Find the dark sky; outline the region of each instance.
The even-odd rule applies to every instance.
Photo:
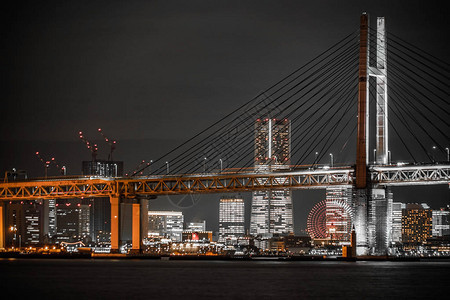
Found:
[[[388,30],[445,61],[450,61],[448,37],[449,21],[445,1],[354,1],[28,1],[22,1],[4,9],[1,59],[3,78],[1,120],[1,170],[15,168],[27,170],[31,176],[42,176],[43,168],[33,153],[38,150],[68,166],[69,174],[80,174],[80,160],[89,160],[89,153],[78,139],[77,132],[82,129],[88,137],[101,142],[95,129],[102,127],[105,133],[118,141],[115,159],[124,160],[127,171],[133,169],[141,159],[153,159],[212,123],[311,59],[337,41],[358,28],[360,12],[368,11],[374,24],[376,16],[385,16]],[[321,196],[323,192],[296,192],[294,199],[296,210],[296,228],[304,227],[304,215]],[[210,196],[214,201],[207,201],[205,195],[198,206],[185,211],[189,218],[202,216],[215,225],[216,196]],[[448,202],[449,192],[439,186],[435,202]],[[157,200],[154,208],[171,208],[167,201]],[[106,157],[107,144],[100,144],[100,156]],[[413,199],[420,202],[424,191]]]

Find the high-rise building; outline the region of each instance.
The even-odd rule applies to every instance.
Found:
[[[92,238],[95,239],[95,243],[106,243],[106,240],[109,240],[110,232],[110,217],[111,215],[109,199],[103,198],[95,198],[90,201],[91,207],[91,227],[90,229]]]
[[[286,235],[293,232],[293,209],[290,189],[281,190],[259,191],[253,192],[251,213],[250,230],[250,234],[264,236],[268,237],[274,234]],[[263,119],[257,119],[255,126],[255,172],[264,172],[270,170],[277,170],[289,168],[291,147],[290,143],[291,137],[291,125],[289,119],[276,119],[267,118]]]
[[[389,187],[383,188],[373,188],[371,191],[371,197],[369,201],[368,226],[368,243],[371,255],[385,255],[388,250],[390,240],[392,216],[392,207],[393,195]]]
[[[37,245],[42,242],[43,212],[43,205],[37,201],[27,201],[23,205],[24,214],[25,222],[24,221],[25,229],[25,235],[23,241],[22,241],[24,245]]]
[[[228,197],[224,197],[220,199],[219,214],[219,242],[230,244],[237,244],[238,239],[245,235],[245,227],[244,201],[242,198]]]
[[[402,240],[402,209],[406,208],[404,204],[399,202],[394,202],[392,203],[391,216],[391,225],[390,242],[391,244],[400,243]]]
[[[405,209],[402,210],[402,239],[403,243],[419,244],[424,242],[431,237],[432,229],[432,211],[429,206],[423,203],[424,204],[406,204]]]
[[[350,238],[353,221],[354,211],[353,213],[352,201],[353,189],[346,187],[330,187],[326,189],[326,203],[325,216],[327,232],[330,239],[338,241],[350,241]]]
[[[433,210],[432,213],[432,236],[434,237],[438,237],[450,235],[450,211],[446,209],[442,208],[439,210]]]
[[[46,200],[48,201],[48,233],[49,237],[52,237],[56,235],[56,201],[55,199]]]
[[[93,161],[82,161],[82,175],[92,175],[104,177],[117,177],[123,175],[123,161],[114,161],[97,160]]]
[[[170,211],[148,211],[148,236],[162,236],[170,238],[175,241],[181,241],[182,237],[184,218],[182,212]]]
[[[56,207],[56,219],[57,223],[56,230],[56,243],[67,242],[73,242],[90,239],[90,205],[82,204],[80,200],[74,200],[68,199],[66,200],[57,200]]]
[[[32,200],[26,201],[17,201],[8,203],[6,207],[6,229],[5,238],[6,246],[11,247],[16,247],[33,246],[41,244],[43,241],[43,217],[44,213],[43,208],[42,201]]]

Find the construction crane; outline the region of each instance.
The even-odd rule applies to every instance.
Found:
[[[36,155],[40,161],[44,164],[45,167],[44,172],[44,177],[47,178],[48,173],[48,169],[50,165],[50,161],[49,160],[45,160],[40,154],[40,152],[36,152]]]
[[[110,148],[110,153],[108,157],[108,160],[111,161],[113,160],[113,151],[115,150],[116,144],[117,143],[116,140],[113,140],[107,137],[103,132],[101,128],[99,128],[98,131],[102,136],[107,143],[109,144]]]
[[[65,166],[60,166],[56,161],[54,157],[53,157],[49,160],[44,159],[40,153],[41,152],[36,152],[36,155],[41,162],[45,165],[45,178],[47,178],[48,173],[48,169],[50,165],[54,165],[58,170],[61,174],[61,175],[65,176],[67,171]]]
[[[143,160],[139,163],[140,164],[136,166],[134,170],[129,172],[124,175],[127,176],[134,176],[138,174],[139,173],[139,175],[143,175],[143,171],[140,172],[138,171],[142,169],[144,165],[149,166],[154,161],[145,162],[147,161]]]
[[[88,140],[85,138],[82,131],[79,131],[79,137],[85,144],[87,148],[91,151],[92,157],[92,161],[96,161],[96,159],[98,148],[97,144],[93,144]]]

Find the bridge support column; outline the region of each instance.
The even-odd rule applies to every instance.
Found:
[[[140,239],[141,251],[144,249],[143,240],[148,237],[148,204],[149,200],[147,199],[140,199]]]
[[[355,205],[355,221],[356,245],[356,255],[361,256],[368,255],[368,244],[367,229],[368,197],[367,189],[356,189],[355,197],[354,201]]]
[[[139,253],[141,248],[141,228],[140,223],[141,215],[140,210],[141,212],[141,204],[139,203],[132,203],[132,247],[131,252],[134,253]]]
[[[360,19],[360,37],[359,60],[358,104],[357,138],[356,163],[356,176],[355,213],[356,249],[356,254],[359,256],[368,254],[367,239],[367,210],[369,191],[367,185],[367,176],[368,138],[369,134],[368,129],[368,114],[369,110],[368,103],[368,56],[369,46],[368,25],[369,21],[368,15],[364,13]]]
[[[0,201],[0,249],[4,249],[5,247],[5,217],[4,219],[5,212],[5,208],[3,201]]]
[[[111,253],[119,253],[120,251],[120,200],[120,196],[116,195],[112,196],[110,196],[111,212]]]

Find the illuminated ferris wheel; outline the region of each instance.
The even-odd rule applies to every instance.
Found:
[[[327,237],[326,220],[326,199],[318,203],[313,207],[308,216],[307,221],[307,231],[312,239],[323,239]]]
[[[312,239],[322,239],[329,238],[337,240],[347,240],[351,231],[353,216],[353,210],[350,205],[343,200],[337,199],[333,199],[329,200],[325,200],[321,201],[314,206],[310,212],[307,219],[307,231]]]

